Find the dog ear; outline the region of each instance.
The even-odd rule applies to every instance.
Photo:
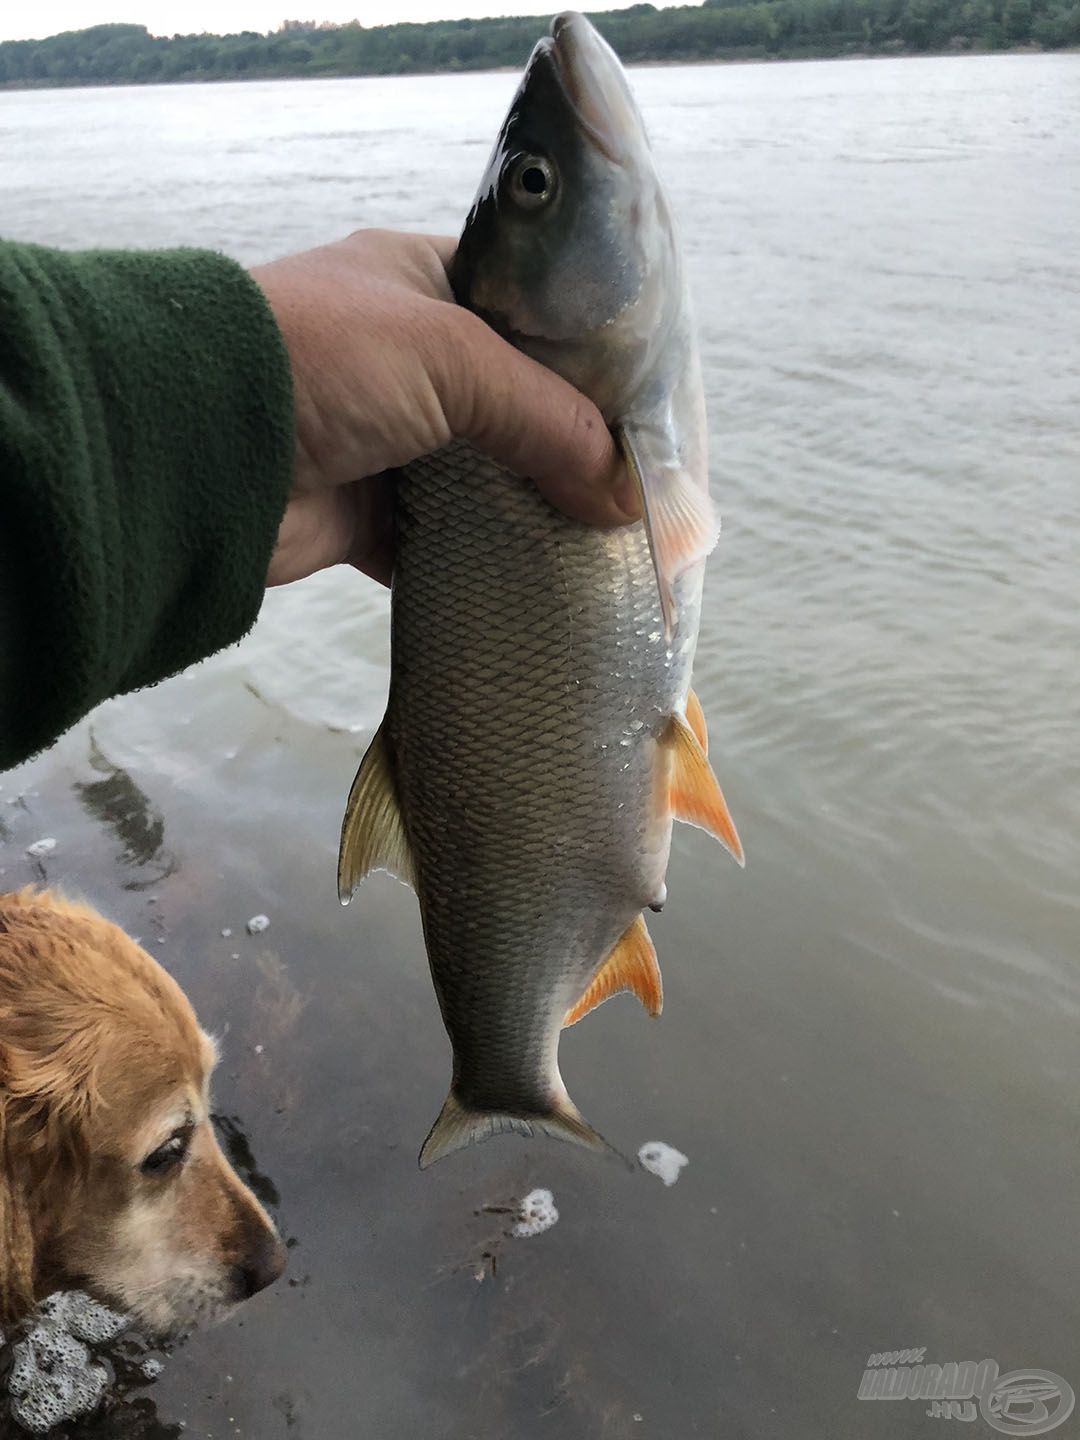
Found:
[[[25,1154],[21,1152],[14,1113],[15,1102],[6,1085],[4,1047],[0,1047],[0,1325],[7,1325],[25,1316],[34,1307],[35,1239],[28,1198],[28,1173]]]
[[[56,937],[34,920],[51,897],[24,891],[0,897],[0,1327],[27,1314],[34,1306],[43,1260],[48,1258],[49,1242],[42,1226],[77,1208],[87,1147],[85,1128],[93,1093],[94,1063],[101,1041],[93,1026],[75,1025],[49,1007],[56,998],[41,990],[42,960],[63,957]]]

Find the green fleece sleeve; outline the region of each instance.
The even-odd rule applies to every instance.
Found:
[[[210,251],[66,252],[0,242],[0,768],[7,768],[41,749],[102,700],[155,682],[238,640],[253,623],[263,598],[267,566],[287,497],[294,449],[290,368],[283,341],[261,290],[238,264]]]

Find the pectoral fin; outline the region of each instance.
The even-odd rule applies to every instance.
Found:
[[[413,861],[398,802],[392,762],[381,725],[363,758],[349,795],[341,833],[338,867],[338,894],[342,904],[348,904],[357,886],[372,871],[383,869],[410,885],[415,885]]]
[[[678,622],[673,585],[680,574],[713,550],[721,528],[706,487],[698,482],[684,466],[672,436],[662,426],[638,422],[625,422],[614,431],[639,492],[647,536],[658,584],[666,637],[671,640]]]
[[[624,933],[579,1000],[566,1014],[563,1021],[564,1028],[575,1023],[612,995],[628,990],[637,995],[651,1017],[659,1015],[662,1008],[662,981],[655,950],[647,929],[643,915],[639,915]]]
[[[674,750],[669,796],[672,813],[676,818],[695,825],[709,832],[725,846],[741,867],[745,864],[744,852],[724,797],[699,741],[686,721],[676,715],[671,719],[665,740]]]

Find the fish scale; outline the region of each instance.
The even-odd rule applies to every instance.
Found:
[[[552,1105],[550,1060],[566,1010],[576,1001],[615,942],[663,884],[671,822],[657,824],[654,775],[658,740],[688,685],[692,646],[676,660],[667,651],[646,537],[640,525],[606,533],[580,525],[554,511],[535,489],[459,444],[407,467],[400,482],[393,607],[392,680],[385,725],[412,856],[431,970],[455,1057],[455,1087],[460,1098],[478,1110],[512,1108],[542,1116]]]

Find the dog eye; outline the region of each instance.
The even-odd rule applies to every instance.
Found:
[[[144,1174],[159,1175],[182,1163],[188,1152],[189,1137],[185,1134],[175,1134],[145,1158],[140,1167]]]

